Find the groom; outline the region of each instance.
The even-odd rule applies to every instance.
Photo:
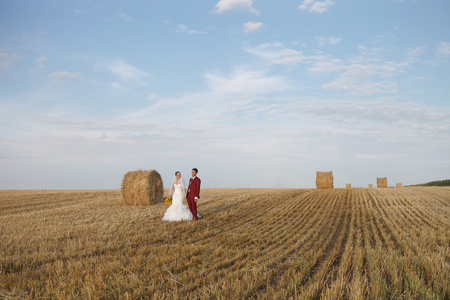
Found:
[[[200,178],[197,177],[198,169],[194,168],[193,168],[191,174],[192,172],[192,177],[189,182],[189,185],[187,190],[186,197],[188,203],[189,209],[191,212],[193,217],[193,221],[198,220],[197,209],[197,201],[200,197],[200,188],[201,182]]]

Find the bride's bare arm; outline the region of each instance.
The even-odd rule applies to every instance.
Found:
[[[173,184],[171,189],[172,191],[172,193],[168,196],[171,198],[174,192],[174,184]]]

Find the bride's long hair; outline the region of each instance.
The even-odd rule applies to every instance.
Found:
[[[173,177],[170,188],[169,195],[173,195],[172,194],[174,187],[174,186],[177,182],[177,177],[175,176],[179,173],[180,173],[180,177],[179,184],[181,184],[181,187],[183,191],[183,194],[185,194],[187,187],[185,182],[179,171],[176,171],[174,176]]]

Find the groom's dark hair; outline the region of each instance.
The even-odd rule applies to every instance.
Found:
[[[197,173],[198,173],[198,169],[196,168],[191,169],[193,170]]]

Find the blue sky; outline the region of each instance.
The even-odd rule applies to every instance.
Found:
[[[177,169],[187,178],[192,167],[198,167],[203,188],[235,187],[302,188],[315,187],[315,171],[333,171],[335,187],[376,185],[376,177],[387,177],[389,186],[401,181],[405,185],[450,178],[450,2],[446,0],[361,1],[323,0],[252,1],[248,0],[180,1],[0,1],[0,189],[119,189],[124,173],[138,169],[157,169],[167,183]]]

